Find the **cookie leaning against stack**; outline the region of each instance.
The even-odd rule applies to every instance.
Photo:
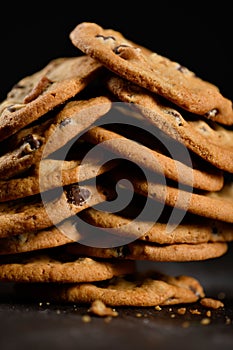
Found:
[[[0,135],[1,139],[0,168],[1,179],[0,184],[0,282],[15,282],[18,297],[21,293],[28,298],[57,302],[91,303],[97,299],[112,306],[142,306],[165,305],[195,302],[205,296],[204,289],[195,278],[187,276],[167,276],[156,271],[139,275],[135,262],[140,260],[159,261],[199,261],[220,257],[227,252],[228,245],[233,239],[233,204],[231,179],[233,154],[232,132],[228,126],[233,124],[232,102],[224,97],[216,86],[199,78],[192,72],[177,63],[127,39],[120,33],[110,29],[104,29],[96,24],[84,22],[78,25],[70,34],[71,42],[84,53],[81,57],[53,59],[46,67],[30,76],[22,79],[10,92],[0,106]],[[124,197],[133,199],[125,208],[111,212],[111,202],[117,199],[117,183],[123,179],[128,179],[119,186]],[[107,204],[104,209],[97,210],[103,204]]]

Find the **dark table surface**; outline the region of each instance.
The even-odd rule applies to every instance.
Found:
[[[13,349],[22,350],[30,349],[34,350],[39,349],[110,349],[114,350],[125,349],[182,349],[233,349],[233,277],[232,273],[233,247],[230,243],[228,252],[222,257],[199,262],[171,263],[162,263],[140,262],[137,268],[144,269],[154,267],[161,271],[175,275],[186,274],[198,278],[204,288],[206,296],[221,299],[224,303],[224,308],[211,311],[210,323],[205,325],[202,320],[206,318],[206,309],[202,307],[199,302],[193,304],[162,307],[160,311],[153,308],[116,308],[119,315],[111,319],[94,315],[90,316],[90,322],[84,322],[83,316],[88,314],[88,306],[70,305],[60,305],[52,304],[19,302],[12,292],[12,286],[7,284],[0,284],[0,294],[1,298],[0,309],[0,349],[9,350]],[[182,306],[186,307],[186,313],[182,316],[176,311]],[[191,310],[200,310],[200,314],[192,314]]]

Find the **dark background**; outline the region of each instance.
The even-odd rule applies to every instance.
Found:
[[[188,2],[180,4],[176,2],[153,2],[143,1],[139,3],[129,2],[120,2],[103,2],[99,1],[93,2],[76,2],[70,1],[48,2],[31,2],[26,6],[23,2],[5,3],[5,10],[1,12],[0,30],[1,40],[0,89],[0,101],[4,98],[9,90],[19,79],[40,69],[52,59],[57,57],[77,55],[78,51],[73,46],[69,38],[69,34],[76,25],[84,21],[95,22],[106,28],[117,30],[130,39],[151,49],[156,52],[180,63],[193,71],[201,77],[217,85],[226,97],[233,99],[232,86],[233,69],[232,38],[232,19],[230,6],[224,5],[223,1],[214,5],[211,1],[211,7],[204,8],[194,2]]]

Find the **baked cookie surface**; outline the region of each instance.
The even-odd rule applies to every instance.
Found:
[[[178,63],[155,53],[127,39],[120,33],[111,29],[105,29],[96,23],[84,22],[77,25],[70,33],[70,39],[75,46],[86,54],[102,63],[110,70],[124,78],[164,97],[182,108],[191,112],[219,122],[225,124],[233,124],[233,117],[232,102],[221,94],[218,88],[212,84],[198,77],[192,72]]]
[[[4,140],[19,130],[42,116],[64,102],[73,97],[85,87],[96,75],[101,66],[97,61],[85,56],[73,57],[55,59],[47,64],[41,71],[35,73],[31,76],[24,78],[16,84],[8,94],[6,100],[1,103],[0,108],[0,141]]]

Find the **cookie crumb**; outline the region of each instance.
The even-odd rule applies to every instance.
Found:
[[[186,313],[186,308],[184,307],[180,308],[177,310],[177,312],[178,314],[183,315]]]
[[[170,316],[171,318],[175,318],[177,316],[175,314],[171,314]]]
[[[163,309],[158,305],[156,307],[155,305],[155,310],[160,311]]]
[[[85,323],[87,323],[91,322],[91,318],[90,315],[83,315],[82,317],[82,321]]]
[[[88,312],[92,313],[99,316],[109,316],[114,317],[118,316],[118,312],[111,308],[106,306],[101,300],[97,300],[93,301],[89,309],[88,308]]]
[[[202,313],[197,309],[191,309],[189,310],[191,314],[195,315],[199,315]]]
[[[207,310],[206,315],[207,317],[211,317],[212,314],[210,310]]]
[[[203,325],[207,325],[211,323],[209,322],[211,322],[209,318],[204,318],[199,322]]]
[[[224,307],[224,303],[219,300],[211,298],[202,298],[200,301],[201,305],[208,308],[217,309],[221,307]]]
[[[226,316],[225,320],[225,324],[228,325],[232,323],[231,319],[227,316]]]
[[[136,313],[136,317],[139,318],[143,316],[142,313]]]

